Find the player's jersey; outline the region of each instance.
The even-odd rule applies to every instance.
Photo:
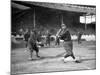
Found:
[[[63,29],[61,30],[59,36],[60,34],[60,39],[64,40],[65,41],[71,41],[71,37],[70,33],[67,29]]]
[[[31,34],[29,40],[31,42],[36,43],[37,39],[37,34],[35,32],[31,32]]]

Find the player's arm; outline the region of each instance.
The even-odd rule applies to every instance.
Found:
[[[59,37],[61,32],[61,30],[60,28],[56,35],[57,36]]]

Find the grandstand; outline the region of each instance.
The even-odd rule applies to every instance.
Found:
[[[86,34],[95,34],[95,28],[96,24],[95,21],[87,24],[85,22],[83,23],[80,22],[80,16],[92,16],[96,14],[96,7],[94,6],[77,5],[71,4],[62,4],[50,3],[34,2],[26,2],[16,1],[12,1],[12,6],[11,4],[12,10],[12,32],[16,32],[18,33],[21,28],[24,29],[28,28],[30,29],[34,28],[34,24],[35,24],[35,28],[36,28],[41,31],[43,31],[43,34],[46,30],[50,30],[52,34],[56,34],[57,30],[59,29],[62,22],[62,15],[63,17],[63,21],[67,26],[70,29],[71,33],[71,34],[75,34],[79,31],[83,31],[85,35]],[[35,18],[33,17],[35,16]],[[34,14],[35,12],[35,15]]]

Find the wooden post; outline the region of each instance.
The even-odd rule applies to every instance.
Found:
[[[64,24],[63,19],[63,15],[62,13],[61,20],[61,24]]]
[[[35,20],[35,9],[34,7],[33,19],[34,29],[36,25]]]
[[[85,31],[87,29],[86,18],[86,14],[85,17]]]

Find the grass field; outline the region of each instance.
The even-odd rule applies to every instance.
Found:
[[[11,73],[14,74],[27,73],[31,73],[46,72],[65,71],[82,70],[86,70],[95,69],[96,67],[96,56],[95,58],[96,54],[95,55],[96,51],[96,47],[95,43],[96,45],[95,41],[83,41],[82,44],[78,45],[76,41],[73,42],[74,48],[73,50],[76,57],[81,57],[82,62],[80,63],[70,62],[64,63],[62,60],[62,59],[64,55],[65,51],[62,46],[56,47],[54,47],[53,43],[52,46],[49,48],[40,48],[40,50],[39,54],[41,57],[42,58],[38,58],[35,56],[35,52],[33,53],[34,57],[33,55],[34,60],[30,61],[29,58],[29,53],[27,48],[24,48],[24,43],[18,43],[16,44],[16,48],[13,48],[11,51]]]

